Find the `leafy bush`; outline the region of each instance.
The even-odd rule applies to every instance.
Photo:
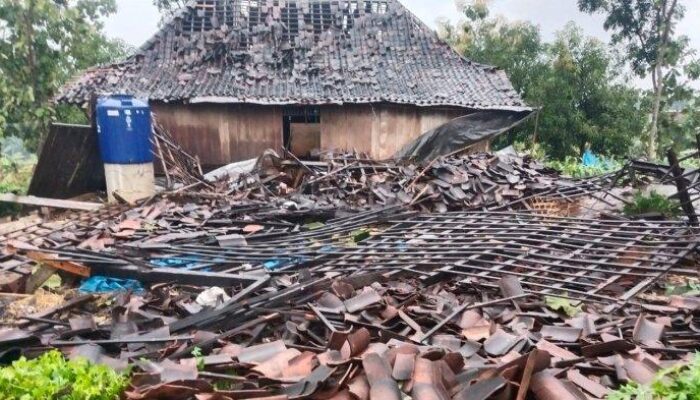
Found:
[[[573,178],[585,178],[604,174],[618,170],[624,165],[620,162],[611,158],[601,157],[600,159],[601,163],[597,166],[584,166],[579,158],[572,157],[568,157],[563,161],[547,161],[546,165],[559,171],[565,176]]]
[[[680,205],[677,201],[669,199],[663,196],[652,190],[649,195],[645,195],[641,192],[636,193],[631,203],[624,206],[623,211],[626,216],[635,216],[654,213],[657,213],[669,218],[678,216],[681,212]]]
[[[99,365],[94,365],[83,359],[66,360],[59,351],[51,351],[34,360],[21,359],[15,362],[11,366],[0,369],[0,392],[4,400],[112,400],[119,399],[128,382],[126,377],[105,366]]]
[[[520,154],[527,155],[535,159],[540,161],[544,161],[548,158],[545,149],[538,143],[526,142],[516,141],[512,145],[515,150]]]
[[[25,194],[28,188],[31,178],[34,164],[34,160],[14,160],[6,158],[0,158],[0,193],[8,193]],[[17,212],[18,208],[14,205],[4,203],[0,203],[0,217]]]
[[[658,374],[650,385],[629,384],[621,388],[608,396],[608,400],[696,400],[700,400],[700,354],[697,354],[688,366],[682,366],[676,367],[662,371]]]

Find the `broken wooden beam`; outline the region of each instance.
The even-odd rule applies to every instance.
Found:
[[[104,205],[99,203],[83,202],[79,201],[44,198],[32,196],[24,196],[12,194],[0,194],[0,202],[5,202],[30,206],[55,208],[64,209],[86,211],[95,211],[101,209]]]

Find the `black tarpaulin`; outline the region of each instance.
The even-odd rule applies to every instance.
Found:
[[[489,140],[523,123],[523,122],[534,113],[530,111],[521,112],[497,110],[479,112],[456,118],[449,122],[423,134],[405,146],[393,157],[402,160],[413,160],[419,162],[430,161],[438,157],[464,149],[474,144],[485,140]]]

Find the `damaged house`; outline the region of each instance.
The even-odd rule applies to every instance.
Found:
[[[91,69],[63,88],[58,97],[59,102],[86,105],[94,95],[129,94],[148,99],[162,124],[186,150],[199,156],[205,166],[212,167],[256,157],[268,148],[279,149],[285,147],[301,157],[318,148],[358,150],[379,159],[388,158],[416,137],[457,117],[480,111],[526,112],[530,110],[513,88],[504,71],[472,62],[460,56],[434,32],[396,0],[198,0],[190,3],[132,56],[123,62]],[[489,145],[486,141],[477,147],[482,150]]]

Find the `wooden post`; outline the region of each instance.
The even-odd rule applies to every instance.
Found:
[[[671,171],[675,179],[678,192],[678,197],[681,202],[681,207],[688,217],[690,224],[698,227],[699,223],[695,210],[688,192],[686,181],[683,175],[683,171],[679,164],[677,156],[673,150],[669,148],[667,155]]]

